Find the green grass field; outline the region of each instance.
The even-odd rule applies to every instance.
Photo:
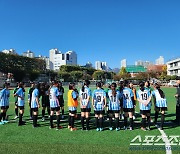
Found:
[[[76,126],[80,129],[74,132],[70,132],[67,128],[67,121],[64,121],[61,123],[64,129],[58,131],[49,129],[49,122],[48,117],[45,122],[41,122],[41,108],[39,114],[39,124],[42,126],[38,128],[32,128],[32,122],[28,120],[29,118],[29,107],[26,101],[26,107],[25,111],[24,118],[27,122],[25,126],[17,127],[17,121],[13,121],[14,115],[14,100],[11,93],[10,104],[10,108],[8,112],[10,123],[0,126],[0,154],[7,153],[70,153],[131,153],[156,153],[161,154],[165,153],[165,148],[163,145],[161,150],[146,150],[136,151],[130,150],[130,143],[138,134],[143,138],[147,135],[161,135],[158,129],[154,126],[152,126],[152,130],[144,132],[140,129],[140,123],[141,119],[139,114],[136,114],[137,118],[135,121],[135,130],[133,131],[125,130],[127,131],[122,130],[118,132],[108,130],[108,121],[105,121],[105,130],[102,132],[96,132],[93,125],[93,113],[92,111],[91,124],[91,130],[87,132],[80,130],[81,126],[79,120],[76,120]],[[176,101],[174,97],[176,90],[175,88],[163,88],[167,98],[168,102],[168,110],[166,114],[166,121],[168,122],[175,119],[175,107]],[[180,135],[180,128],[172,123],[166,123],[164,131],[168,135]],[[67,102],[67,87],[65,87],[65,105]],[[67,106],[65,107],[66,115],[65,120],[67,120]],[[180,153],[180,150],[174,150],[173,153]],[[154,110],[152,107],[152,118],[154,118]],[[139,106],[137,105],[136,111],[139,112]],[[121,127],[123,124],[121,120]],[[27,100],[27,94],[26,97]]]

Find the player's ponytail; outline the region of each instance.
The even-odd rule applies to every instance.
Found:
[[[85,81],[82,87],[82,92],[84,92],[85,88],[85,86],[89,86],[90,82],[89,80],[85,80]]]
[[[139,85],[141,91],[144,91],[145,88],[144,87],[145,83],[144,82],[140,82]]]
[[[155,86],[159,93],[161,97],[161,98],[165,98],[165,94],[164,93],[161,89],[159,84],[156,83]]]

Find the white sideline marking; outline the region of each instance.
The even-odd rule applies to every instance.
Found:
[[[167,136],[164,131],[157,127],[163,137],[163,141],[165,142],[165,146],[166,154],[172,154],[171,145],[167,137]]]

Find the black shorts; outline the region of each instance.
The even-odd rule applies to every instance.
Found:
[[[38,108],[31,108],[33,112],[38,112]]]
[[[19,106],[17,107],[21,110],[24,110],[24,106]]]
[[[161,110],[166,111],[167,111],[167,107],[154,107],[160,111],[163,111]]]
[[[81,112],[91,112],[91,108],[81,108]]]
[[[108,110],[109,114],[120,113],[120,110],[109,110],[109,112]]]
[[[69,109],[69,113],[74,114],[78,113],[77,112],[77,110],[72,111],[70,110]]]
[[[59,99],[59,103],[60,107],[64,107],[64,99],[62,98],[63,99]]]
[[[1,106],[2,111],[3,110],[5,110],[9,109],[9,106]]]
[[[60,107],[53,107],[55,108],[51,108],[51,111],[60,111]]]
[[[94,114],[98,115],[102,114],[103,116],[105,113],[105,111],[103,110],[101,111],[94,111]]]
[[[123,111],[126,112],[134,112],[134,108],[123,108]]]
[[[149,113],[150,115],[151,111],[152,110],[140,110],[140,114],[145,115]]]

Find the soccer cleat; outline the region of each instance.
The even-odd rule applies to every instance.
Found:
[[[0,122],[0,125],[4,125],[4,123],[2,122]]]
[[[163,127],[160,127],[160,130],[163,130]]]
[[[59,130],[63,128],[64,127],[60,126],[55,129],[58,130]]]
[[[72,127],[68,125],[68,129],[70,129]]]
[[[10,121],[5,120],[1,122],[5,123],[4,124],[8,123]]]
[[[76,131],[78,129],[76,128],[71,128],[71,131]]]
[[[119,126],[117,129],[116,127],[116,131],[120,131],[120,130]]]
[[[146,129],[150,131],[152,129],[150,127],[146,127],[148,128]]]
[[[111,127],[109,127],[109,130],[112,131],[114,129]]]
[[[82,131],[87,129],[85,129],[85,128],[81,128]]]
[[[96,128],[96,131],[100,131],[100,128]]]
[[[132,129],[134,128],[130,127],[130,131],[134,130]]]
[[[17,119],[18,117],[19,116],[15,116],[14,119]]]
[[[141,130],[146,131],[146,128],[141,127]]]
[[[124,130],[127,130],[128,129],[125,125],[124,128]]]
[[[103,128],[100,128],[99,131],[103,131]]]
[[[44,116],[43,118],[42,116],[42,122],[46,121],[45,120]]]

